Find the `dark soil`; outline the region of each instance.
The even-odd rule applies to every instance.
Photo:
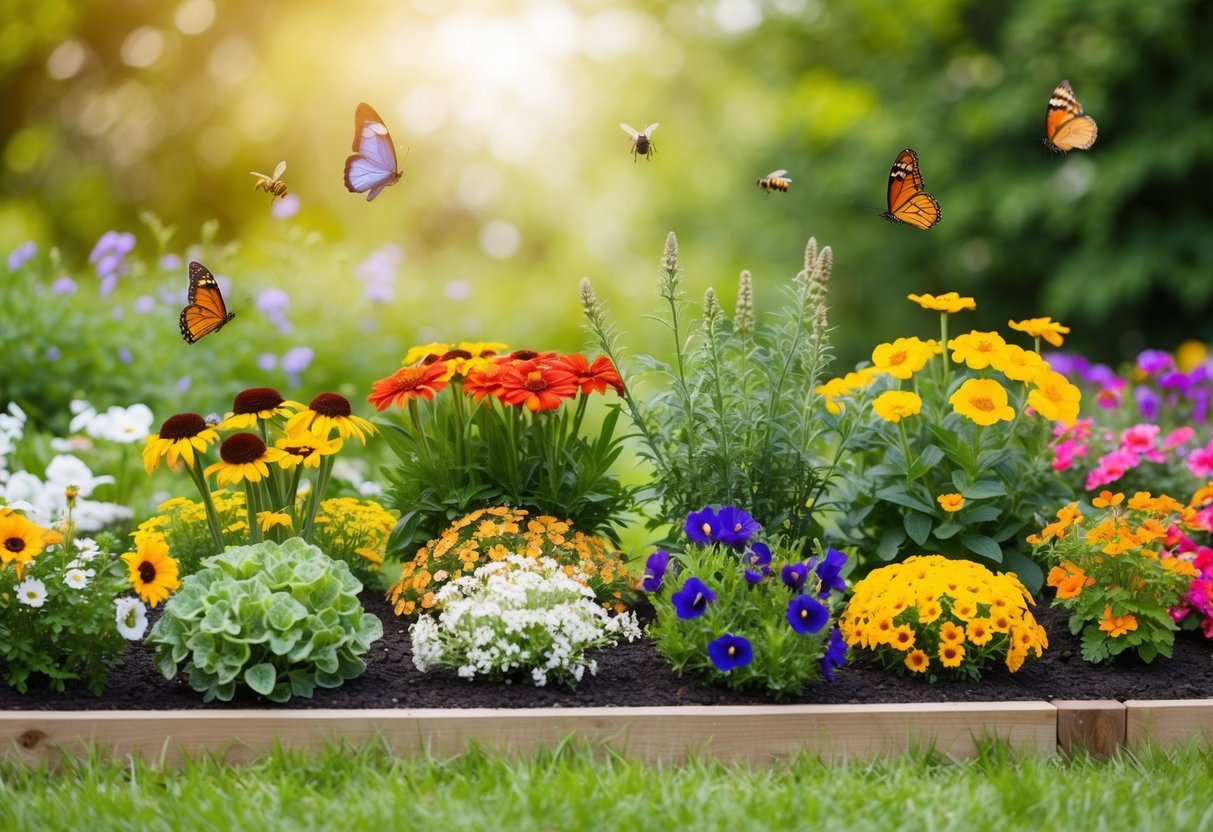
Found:
[[[766,704],[773,700],[759,692],[736,692],[693,675],[677,677],[649,641],[643,639],[598,653],[599,675],[585,678],[575,691],[560,687],[535,688],[529,681],[511,684],[463,680],[447,669],[421,674],[413,667],[406,620],[396,617],[387,603],[377,596],[363,598],[366,608],[384,622],[385,635],[369,652],[367,672],[334,690],[317,689],[313,699],[295,699],[285,705],[273,704],[244,689],[229,703],[214,702],[204,705],[182,676],[166,681],[152,665],[150,647],[129,645],[122,665],[112,669],[104,695],[97,698],[85,690],[57,694],[33,688],[25,695],[0,685],[0,710],[95,710],[229,708],[425,708],[649,706]],[[1030,659],[1013,675],[1000,665],[987,671],[980,682],[942,682],[932,685],[920,679],[905,678],[858,659],[837,671],[837,681],[811,686],[801,695],[783,702],[829,704],[1046,700],[1059,699],[1162,699],[1207,698],[1213,690],[1213,643],[1192,632],[1177,633],[1173,660],[1159,659],[1149,665],[1125,656],[1110,665],[1092,665],[1082,661],[1078,637],[1070,635],[1065,610],[1041,606],[1035,612],[1049,634],[1050,646],[1041,659]]]

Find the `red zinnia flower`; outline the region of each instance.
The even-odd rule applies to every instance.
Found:
[[[621,395],[624,391],[624,385],[611,361],[605,355],[597,357],[591,366],[584,355],[577,353],[561,357],[560,361],[569,372],[573,374],[582,393],[596,392],[604,395],[608,385]]]
[[[489,363],[482,367],[469,371],[464,380],[463,389],[466,394],[472,396],[474,400],[478,404],[489,396],[501,398],[504,392],[504,381],[511,368],[510,364],[502,363]]]
[[[536,358],[513,365],[502,381],[503,390],[502,399],[509,404],[526,407],[533,412],[557,409],[563,400],[575,397],[578,391],[577,380],[567,368],[555,361],[549,362],[541,358]]]
[[[406,367],[402,368],[386,378],[375,381],[372,385],[372,393],[367,399],[378,410],[383,411],[393,404],[403,407],[411,400],[420,397],[431,401],[439,390],[447,385],[448,366],[441,361],[429,365]]]

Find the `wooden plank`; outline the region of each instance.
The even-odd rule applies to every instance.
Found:
[[[1126,707],[1116,700],[1053,700],[1052,704],[1057,708],[1057,728],[1058,746],[1061,752],[1068,756],[1085,751],[1093,758],[1107,758],[1125,743],[1126,731]]]
[[[234,763],[249,762],[270,749],[275,739],[287,748],[312,749],[343,740],[355,744],[382,737],[397,753],[415,753],[424,749],[443,756],[462,752],[472,743],[499,752],[529,754],[542,746],[553,747],[570,734],[595,746],[607,746],[650,761],[679,761],[694,753],[726,761],[767,762],[805,751],[835,761],[901,753],[911,748],[931,748],[959,759],[975,756],[980,740],[999,736],[1015,748],[1049,754],[1056,752],[1056,708],[1045,702],[1004,703],[941,703],[906,705],[813,705],[716,707],[377,710],[237,710],[62,712],[44,711],[0,712],[0,754],[9,753],[33,764],[57,759],[57,749],[81,756],[91,744],[115,759],[136,753],[150,760],[176,761],[184,754],[212,753]]]
[[[1125,702],[1127,718],[1126,743],[1129,748],[1141,748],[1147,744],[1166,748],[1192,741],[1200,740],[1213,747],[1213,699],[1198,700],[1129,700]]]

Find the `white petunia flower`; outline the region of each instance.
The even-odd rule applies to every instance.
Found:
[[[124,597],[115,599],[116,611],[116,621],[119,634],[129,641],[138,641],[142,639],[148,627],[147,608],[139,598]]]
[[[95,574],[95,570],[86,570],[79,568],[71,568],[64,574],[64,582],[68,587],[79,590],[87,587],[90,579]]]
[[[28,578],[16,586],[15,591],[19,602],[34,608],[42,607],[47,597],[45,584],[40,580],[33,578]]]
[[[86,563],[92,561],[99,554],[100,550],[99,546],[93,538],[85,537],[79,537],[74,540],[77,551],[79,560]]]

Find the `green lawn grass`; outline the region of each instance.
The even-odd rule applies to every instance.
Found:
[[[473,752],[449,759],[397,758],[378,745],[355,751],[334,748],[315,757],[281,752],[249,767],[230,767],[201,759],[176,768],[95,760],[68,764],[58,771],[29,770],[15,763],[0,763],[0,830],[270,830],[647,829],[660,830],[745,829],[946,830],[1199,830],[1213,827],[1213,753],[1197,747],[1120,756],[1108,762],[1015,755],[998,746],[987,747],[976,761],[958,763],[928,752],[881,761],[829,766],[807,756],[764,770],[700,761],[674,766],[658,766],[569,747],[519,760]]]

